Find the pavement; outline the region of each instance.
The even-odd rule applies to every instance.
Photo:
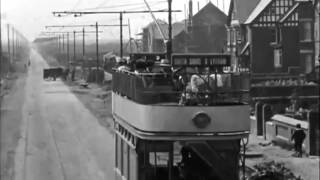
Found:
[[[247,151],[249,155],[246,160],[246,164],[250,167],[252,167],[257,164],[264,162],[268,162],[273,161],[280,163],[284,163],[285,167],[292,171],[296,177],[300,177],[304,180],[316,180],[320,179],[320,173],[319,175],[320,165],[320,161],[319,157],[315,156],[307,156],[305,155],[301,158],[291,156],[294,154],[294,150],[285,149],[273,144],[271,141],[264,140],[262,136],[257,136],[252,133],[249,137],[249,141]],[[255,154],[255,156],[250,156],[251,154]]]
[[[9,93],[12,99],[7,99],[3,102],[7,108],[11,102],[13,108],[10,114],[5,114],[1,113],[1,122],[7,126],[15,127],[16,136],[6,131],[2,131],[1,138],[1,145],[6,146],[6,152],[2,153],[1,158],[7,167],[1,170],[1,179],[26,180],[101,180],[114,179],[114,171],[113,173],[114,160],[113,135],[110,130],[101,125],[99,121],[73,93],[71,89],[63,82],[59,80],[55,81],[44,81],[42,78],[42,69],[48,67],[47,63],[36,51],[32,50],[31,55],[31,66],[25,80],[25,84],[17,84],[17,92],[12,91]],[[9,156],[12,161],[7,161]],[[9,120],[14,118],[14,122]]]

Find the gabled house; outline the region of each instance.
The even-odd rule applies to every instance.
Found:
[[[143,29],[142,38],[143,48],[143,52],[165,52],[166,50],[165,39],[168,39],[168,24],[164,21],[160,20],[156,20],[159,26],[159,28],[155,22],[152,22],[144,28]],[[179,22],[172,24],[172,35],[173,37],[180,33],[180,32],[184,30],[185,26],[183,23]],[[161,30],[159,30],[160,27]]]
[[[227,35],[225,27],[227,23],[227,15],[218,8],[210,2],[205,5],[202,9],[193,16],[191,13],[189,20],[187,29],[184,33],[187,48],[186,49],[187,52],[203,53],[207,53],[211,52],[220,53],[225,51],[226,44],[227,40]]]
[[[248,37],[247,33],[248,29],[244,23],[260,1],[261,0],[231,0],[230,5],[228,16],[227,37],[227,50],[231,55],[232,65],[237,68],[240,61],[242,67],[246,67],[249,66],[249,55],[248,51],[246,51],[249,46],[248,41]]]
[[[227,17],[225,13],[224,13],[218,8],[210,2],[196,14],[192,17],[192,38],[191,42],[194,47],[190,51],[197,52],[224,52],[226,44],[227,36],[225,27],[227,23]]]
[[[313,33],[312,33],[314,17],[312,1],[308,0],[261,0],[252,11],[244,23],[245,31],[245,36],[243,33],[241,37],[246,37],[244,44],[242,48],[236,37],[232,37],[229,44],[235,45],[237,48],[230,51],[236,58],[236,66],[248,65],[253,73],[288,73],[296,71],[300,73],[308,73],[314,68],[314,56]],[[247,63],[243,63],[242,60],[248,60]],[[229,46],[231,50],[234,46]],[[234,20],[231,17],[231,22]]]

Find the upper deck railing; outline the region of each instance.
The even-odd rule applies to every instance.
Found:
[[[194,54],[192,55],[180,54],[173,55],[171,65],[164,66],[158,63],[148,64],[146,68],[151,70],[136,71],[136,69],[126,69],[118,68],[113,70],[113,92],[114,92],[138,103],[145,104],[182,105],[203,105],[207,106],[216,105],[235,105],[244,104],[249,101],[249,73],[244,73],[224,72],[223,69],[230,65],[230,60],[228,55],[216,54]]]

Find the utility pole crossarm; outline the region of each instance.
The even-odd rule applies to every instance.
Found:
[[[150,13],[150,11],[149,10],[142,10],[140,11],[56,11],[52,12],[53,14],[54,15],[61,16],[61,14],[73,14],[77,15],[90,14],[117,14],[121,13],[125,14],[140,13]],[[163,10],[155,10],[151,11],[151,12],[155,13],[159,13],[168,12],[170,11],[166,9],[161,9]],[[180,10],[173,10],[170,12],[183,12]]]
[[[49,31],[45,32],[40,32],[45,34],[47,33],[58,34],[60,34],[73,33],[74,31]],[[86,33],[96,33],[96,31],[86,31]],[[81,33],[83,31],[75,31],[77,33]],[[99,31],[99,33],[102,33],[104,31]]]
[[[48,28],[59,28],[74,27],[93,27],[97,26],[93,24],[91,25],[51,25],[45,26],[46,30]],[[104,25],[100,25],[98,26],[107,27],[117,27],[121,25],[119,24],[106,24]],[[124,24],[123,26],[128,26],[128,24]]]

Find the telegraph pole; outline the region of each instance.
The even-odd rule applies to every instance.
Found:
[[[130,21],[128,18],[128,22],[129,36],[129,43],[130,49],[130,53],[132,53],[133,49],[132,50],[131,36],[131,32]]]
[[[15,39],[14,35],[15,37],[14,28],[12,25],[12,57],[14,62],[15,56],[15,40],[14,37]]]
[[[69,32],[67,32],[67,53],[68,65],[68,69],[70,69],[70,58],[69,45]]]
[[[73,33],[74,37],[73,36],[74,40],[74,48],[73,59],[74,61],[76,56],[75,49],[76,51],[75,45],[76,47],[75,42],[75,34],[78,33],[82,33],[82,31],[70,31],[72,32],[66,31],[49,31],[45,32],[40,32],[43,33],[60,34],[62,34],[63,36],[63,45],[64,47],[64,34],[66,34],[67,38],[67,46],[66,44],[68,62],[68,66],[69,68],[70,59],[71,61],[70,54],[70,33]],[[96,31],[88,31],[85,33],[96,33]],[[103,31],[99,31],[100,34]]]
[[[10,47],[10,26],[11,25],[7,24],[7,32],[8,44],[7,42],[8,48],[8,55],[10,63],[12,62],[11,56],[10,52],[11,54]]]
[[[82,53],[84,59],[85,53],[85,29],[84,27],[82,31],[83,35],[82,33],[83,39],[82,47],[83,51],[83,55]]]
[[[62,34],[62,52],[65,52],[65,43],[64,40],[65,42],[64,38],[64,34]]]
[[[2,19],[1,21],[2,18],[1,13],[2,15],[1,6],[1,0],[0,1],[0,72],[2,69]]]
[[[83,28],[82,31],[76,31],[76,33],[82,33],[83,39],[82,45],[83,47],[82,46],[83,52],[83,58],[85,55],[85,34],[88,33],[96,33],[96,31],[85,31],[84,27],[94,27],[95,29],[96,25],[97,24],[93,24],[91,25],[55,25],[45,26],[45,28],[59,28],[76,27],[81,27]],[[97,25],[100,27],[114,27],[119,26],[121,25],[115,24],[105,24],[103,25]],[[99,33],[103,31],[98,31],[98,33]],[[128,25],[123,25],[126,26]]]
[[[98,22],[96,22],[96,69],[97,67],[96,72],[96,81],[98,84],[98,77],[99,63],[99,52],[98,37]]]
[[[75,64],[76,58],[76,31],[73,31],[73,60]]]
[[[181,10],[172,10],[171,8],[172,0],[168,0],[169,6],[169,11],[167,10],[159,10],[149,11],[144,10],[140,11],[56,11],[52,12],[54,16],[55,15],[57,14],[58,17],[61,17],[61,14],[73,14],[79,16],[83,15],[84,14],[120,14],[120,55],[122,59],[123,57],[123,42],[122,37],[123,39],[122,24],[123,14],[127,14],[142,13],[158,13],[169,12],[170,10],[169,17],[170,15],[169,22],[170,20],[169,24],[171,24],[171,13],[174,12],[181,12]],[[170,39],[168,42],[170,42],[167,44],[171,45]],[[171,52],[168,53],[171,55]],[[170,48],[167,49],[171,49],[171,46]]]
[[[172,47],[172,0],[168,0],[168,25],[169,23],[168,28],[168,34],[169,38],[167,44],[167,58],[171,64]]]
[[[58,51],[60,55],[61,49],[60,36],[59,34],[58,37],[58,48],[59,50]]]
[[[122,28],[123,20],[123,14],[124,13],[120,12],[120,58],[123,59],[123,26]]]

